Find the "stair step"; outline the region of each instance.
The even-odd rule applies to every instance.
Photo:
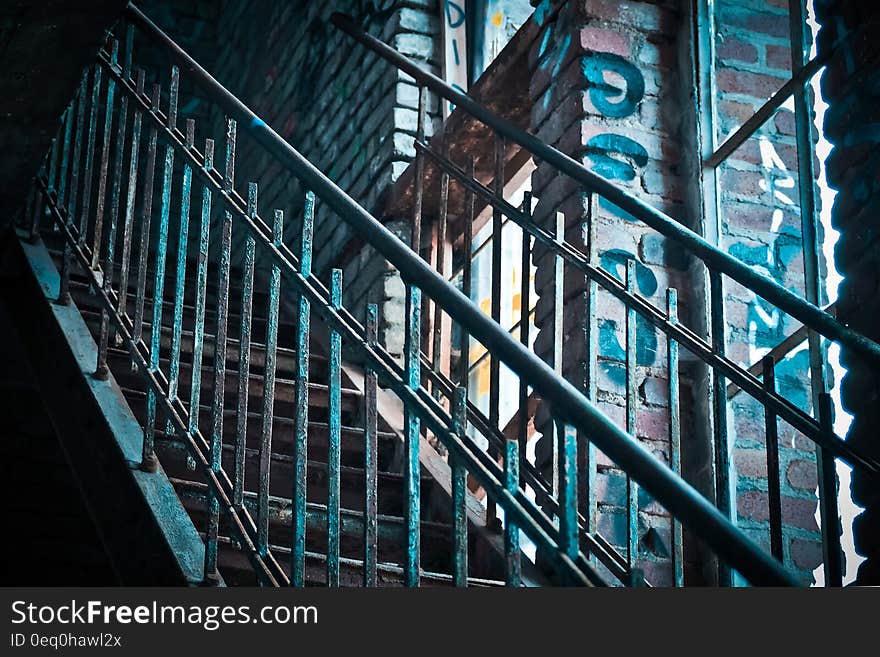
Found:
[[[186,463],[187,445],[182,441],[163,434],[157,436],[156,451],[163,468],[170,477],[205,483],[201,471],[189,469]],[[381,514],[403,515],[405,482],[402,474],[379,470],[377,476],[378,507]],[[269,494],[281,498],[288,498],[292,495],[291,487],[294,477],[294,460],[291,454],[273,451],[270,460]],[[362,467],[343,464],[340,468],[341,505],[347,508],[364,508],[364,491],[365,473]],[[309,460],[307,464],[308,500],[322,502],[328,498],[328,477],[326,461]],[[259,452],[255,449],[247,449],[245,453],[244,484],[245,491],[256,491],[259,479]],[[222,452],[223,469],[232,477],[234,470],[234,445],[224,445]],[[427,509],[431,507],[429,479],[423,474],[421,483],[425,493],[422,497],[422,504]]]
[[[423,520],[420,524],[422,553],[421,560],[424,569],[442,573],[451,573],[451,527],[447,524]],[[377,546],[378,560],[401,565],[405,560],[406,528],[404,517],[380,514],[377,517]],[[363,512],[343,507],[340,511],[340,556],[358,560],[363,553]],[[169,477],[182,502],[197,528],[204,528],[206,524],[205,501],[206,483]],[[269,543],[287,546],[290,541],[292,526],[291,501],[285,498],[269,497]],[[326,505],[308,502],[306,512],[306,549],[318,553],[326,553]],[[256,496],[249,492],[245,497],[245,505],[252,517],[256,518]],[[227,523],[221,513],[220,533],[228,533]]]
[[[254,586],[258,583],[246,555],[234,547],[234,542],[227,536],[222,535],[218,538],[219,550],[218,560],[226,585],[243,586]],[[305,580],[307,586],[323,586],[326,582],[326,555],[306,550],[305,557]],[[358,587],[363,585],[363,560],[353,559],[340,557],[340,587]],[[377,566],[376,580],[379,587],[404,587],[403,568],[396,564],[379,562]],[[449,574],[422,570],[420,574],[420,586],[443,587],[453,586],[453,577]],[[468,587],[501,587],[505,585],[504,581],[468,577]],[[289,548],[281,545],[269,545],[272,552],[278,555],[285,567],[285,571],[289,574]]]

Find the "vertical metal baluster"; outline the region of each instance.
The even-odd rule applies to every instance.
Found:
[[[493,207],[492,221],[490,314],[495,323],[501,324],[501,289],[503,232],[503,215],[498,207]],[[492,429],[498,429],[500,422],[500,359],[490,354],[489,409],[489,423]],[[494,192],[499,198],[503,198],[505,178],[505,141],[503,136],[496,133],[494,137]],[[497,527],[498,523],[495,500],[487,496],[486,519],[488,527]],[[498,458],[497,450],[490,446],[489,453],[493,460]]]
[[[198,430],[201,386],[206,303],[210,229],[210,220],[212,196],[210,185],[205,183],[202,190],[202,200],[199,233],[199,252],[198,256],[193,341],[193,357],[191,387],[189,421],[188,430],[193,434]],[[205,143],[204,172],[209,173],[213,170],[214,141],[208,138]]]
[[[38,198],[41,194],[36,184],[36,180],[31,181],[31,187],[27,195],[27,200],[23,215],[22,228],[29,223],[31,227],[30,232],[32,242],[35,234],[33,227],[36,225],[33,218],[35,213],[35,208]]]
[[[405,490],[406,556],[404,568],[404,585],[410,587],[418,587],[420,579],[420,463],[419,459],[420,437],[420,418],[405,404],[404,411],[406,464],[405,469]],[[404,354],[405,378],[407,386],[414,390],[420,389],[421,316],[422,302],[421,289],[406,282],[406,309]],[[424,171],[423,157],[417,152],[411,247],[416,254],[420,254]],[[420,86],[417,134],[418,141],[424,141],[426,112],[426,89]]]
[[[115,146],[113,173],[110,192],[110,220],[107,243],[107,250],[103,270],[105,292],[109,295],[111,291],[115,265],[114,261],[116,245],[123,163],[127,122],[127,104],[128,100],[126,94],[121,94]],[[100,379],[105,379],[109,372],[107,365],[107,351],[110,329],[108,312],[102,307],[98,358],[96,377]],[[119,299],[123,298],[122,288],[119,288]]]
[[[468,532],[466,508],[467,491],[466,484],[466,471],[461,462],[457,457],[450,453],[449,458],[451,467],[452,487],[453,523],[453,579],[455,587],[466,587],[468,572]],[[452,429],[457,436],[465,436],[467,431],[467,388],[463,386],[457,386],[453,394],[452,417],[453,424]]]
[[[831,587],[842,587],[843,569],[840,534],[841,530],[838,506],[838,482],[835,458],[829,450],[817,445],[820,509],[825,585]],[[828,393],[821,393],[818,397],[819,422],[825,435],[829,437],[834,436],[833,421],[833,409],[831,397]]]
[[[341,336],[337,330],[330,328],[330,349],[328,381],[329,401],[329,438],[327,472],[328,489],[327,504],[327,528],[328,538],[327,561],[327,586],[339,587],[340,478],[341,434]],[[342,306],[342,270],[333,268],[331,275],[330,301],[332,309],[339,310]]]
[[[171,200],[174,151],[170,143],[166,146],[161,199],[160,220],[157,239],[150,351],[150,366],[153,371],[158,371],[160,357],[166,259]],[[147,392],[147,414],[144,437],[144,453],[143,462],[145,469],[155,470],[157,462],[153,447],[156,416],[156,400],[155,393],[151,386]],[[179,72],[175,65],[172,70],[169,94],[169,110],[167,124],[169,129],[174,130],[176,126]]]
[[[258,550],[263,557],[268,553],[268,529],[269,521],[268,506],[275,397],[276,363],[278,336],[278,319],[280,299],[281,275],[280,268],[273,263],[270,276],[269,291],[269,304],[267,316],[263,392],[263,400],[259,463],[258,534]],[[283,241],[283,212],[275,209],[273,227],[273,244],[280,249]]]
[[[216,315],[216,329],[214,351],[213,384],[211,411],[211,467],[213,472],[220,473],[222,468],[223,418],[225,391],[227,344],[228,298],[229,291],[232,229],[232,214],[226,210],[222,227],[218,280]],[[205,579],[207,583],[217,583],[219,579],[217,568],[217,542],[219,526],[219,503],[214,489],[209,486],[207,494],[208,522],[206,534]],[[229,162],[227,158],[227,171]]]
[[[134,35],[134,26],[130,23],[126,25],[125,34],[125,43],[123,56],[122,73],[124,81],[127,85],[131,81],[132,59]]]
[[[78,181],[79,160],[81,148],[81,139],[83,108],[85,101],[85,76],[80,85],[78,94],[71,103],[68,113],[68,118],[65,130],[65,146],[63,160],[64,176],[62,177],[59,204],[59,208],[66,207],[65,223],[71,234],[75,234],[73,224],[75,198]],[[65,237],[59,284],[59,293],[56,302],[65,306],[69,301],[69,281],[71,268],[73,264],[73,255],[71,245]],[[74,141],[73,154],[69,154],[71,137]],[[77,128],[72,129],[75,123]]]
[[[293,543],[291,553],[291,585],[301,587],[305,584],[304,571],[306,527],[307,475],[307,444],[308,434],[310,302],[303,294],[299,300],[299,304],[296,333],[296,353],[294,431],[294,478],[293,501]],[[303,219],[300,260],[300,272],[307,280],[311,275],[315,196],[310,190],[306,195]]]
[[[147,257],[149,252],[150,230],[157,150],[157,127],[151,122],[148,140],[146,166],[145,166],[139,250],[138,273],[135,307],[135,316],[133,326],[133,337],[136,342],[141,340],[143,333],[143,326],[147,270]],[[152,90],[151,114],[155,117],[158,113],[161,91],[160,85],[155,83]]]
[[[93,75],[92,94],[87,132],[87,139],[84,170],[82,201],[80,220],[79,241],[80,246],[84,246],[87,235],[91,198],[93,157],[94,159],[95,136],[99,98],[101,85],[102,69],[96,64],[93,68]]]
[[[558,377],[563,378],[564,309],[564,262],[558,252],[554,256],[553,289],[553,363],[554,371]],[[564,442],[565,427],[561,422],[553,421],[553,440],[551,450],[551,484],[553,496],[558,498],[561,493],[560,451]],[[555,216],[555,227],[554,234],[557,242],[564,243],[565,235],[565,215],[558,211]],[[563,512],[561,504],[559,512]],[[559,522],[563,520],[560,514]]]
[[[74,133],[74,138],[67,205],[68,216],[67,221],[69,227],[73,228],[75,221],[79,188],[79,175],[82,156],[82,146],[86,109],[88,102],[88,72],[84,72],[76,98],[76,125]]]
[[[816,173],[814,169],[815,148],[813,118],[809,81],[798,85],[792,95],[794,102],[798,167],[798,180],[804,267],[805,299],[818,307],[822,302],[822,281],[820,267],[819,214],[816,207]],[[842,587],[843,566],[841,561],[836,467],[833,455],[817,445],[819,481],[820,511],[822,522],[824,569],[826,586]],[[821,336],[815,330],[808,330],[808,342],[811,386],[813,403],[817,410],[820,424],[829,435],[833,435],[833,405],[826,391],[828,384],[826,379],[827,351]],[[808,13],[806,0],[793,0],[789,5],[790,36],[792,59],[792,75],[801,72],[809,56],[811,35],[805,27]]]
[[[49,151],[48,158],[46,162],[47,186],[47,193],[51,194],[56,192],[58,169],[58,156],[60,149],[60,128],[53,137]]]
[[[378,455],[377,390],[377,377],[375,371],[367,364],[365,371],[365,495],[364,522],[364,587],[373,587],[377,586],[377,546],[378,480],[377,476],[378,466],[377,459]],[[368,304],[366,311],[366,341],[370,348],[377,348],[378,309],[376,304]]]
[[[632,306],[626,305],[626,430],[636,441],[637,397],[636,344],[636,318],[635,311]],[[626,478],[627,488],[627,563],[634,580],[638,578],[632,573],[637,568],[639,535],[638,528],[639,492],[638,485],[628,473]],[[631,295],[635,293],[635,259],[629,258],[626,264],[626,282],[627,292]]]
[[[104,213],[105,213],[106,189],[112,130],[113,115],[115,96],[115,80],[112,75],[107,74],[107,90],[105,98],[105,113],[99,170],[98,184],[92,252],[91,267],[94,270],[98,269],[102,245]],[[111,67],[115,68],[118,56],[118,41],[114,38],[111,42]]]
[[[405,586],[414,587],[419,586],[420,574],[420,461],[419,457],[420,443],[420,418],[406,406],[404,415],[406,460],[405,473],[406,506],[405,511],[406,520],[407,550],[405,569]],[[405,377],[408,387],[416,392],[420,386],[420,357],[421,305],[421,289],[410,284],[408,311],[406,322]]]
[[[178,399],[181,341],[182,336],[183,312],[186,278],[186,263],[189,235],[190,206],[192,179],[192,171],[187,159],[184,159],[181,193],[175,281],[175,290],[173,312],[172,335],[169,374],[169,400],[173,402]],[[194,148],[195,128],[195,123],[193,119],[187,119],[185,130],[185,148],[188,153]],[[170,419],[167,423],[166,432],[170,434],[174,431]]]
[[[519,535],[519,529],[512,519],[506,516],[504,520],[506,581],[507,585],[511,587],[519,587],[521,583],[521,561]],[[517,439],[506,439],[505,443],[504,466],[505,487],[512,495],[516,496],[519,490],[520,463],[519,452],[519,443]],[[575,536],[577,526],[576,507],[572,507],[575,517]],[[575,462],[572,454],[572,464]]]
[[[70,150],[72,127],[75,119],[74,115],[76,102],[75,96],[71,101],[63,117],[63,129],[62,152],[59,173],[57,197],[57,204],[59,208],[65,207],[67,188],[67,182],[70,171]]]
[[[777,416],[765,406],[764,411],[765,421],[766,453],[768,477],[768,494],[770,537],[771,552],[780,562],[784,562],[783,549],[780,472]],[[763,388],[770,393],[776,393],[775,376],[775,360],[773,356],[767,355],[762,359],[763,381]]]
[[[142,113],[136,102],[132,128],[132,133],[125,215],[122,244],[118,311],[121,316],[128,313],[128,290],[131,246],[137,186],[140,143],[142,124]],[[138,99],[143,95],[145,75],[143,70],[138,70],[137,75],[137,81],[136,86]]]
[[[463,247],[464,253],[462,275],[462,293],[470,300],[472,289],[472,263],[473,241],[473,227],[475,207],[475,196],[468,188],[465,193],[464,207],[463,238]],[[469,388],[470,354],[470,335],[462,326],[461,335],[461,347],[459,385],[464,387],[467,392]],[[475,163],[472,155],[468,161],[467,175],[471,179],[475,179]]]
[[[48,199],[48,193],[46,197],[35,188],[34,191],[34,200],[33,207],[30,219],[29,238],[30,242],[36,242],[39,235],[39,229],[41,218],[44,213],[44,201]]]
[[[531,235],[524,225],[521,236],[521,277],[520,300],[520,342],[527,350],[530,346],[531,266]],[[526,464],[525,462],[528,438],[529,408],[528,409],[529,386],[527,380],[520,376],[519,385],[519,419],[518,434],[520,463],[521,473]],[[531,223],[531,214],[532,196],[530,192],[525,192],[522,205],[522,210],[527,222]]]
[[[579,552],[579,532],[577,494],[577,433],[574,427],[557,421],[555,425],[557,440],[554,451],[555,470],[554,475],[557,487],[559,504],[560,549],[571,559],[575,559]],[[563,258],[557,252],[555,256],[554,279],[554,366],[558,376],[563,377],[563,361],[565,333],[564,316],[565,270]],[[565,244],[565,215],[559,211],[556,215],[555,238],[561,244]]]
[[[584,391],[588,398],[595,403],[597,399],[598,332],[596,308],[598,292],[597,283],[591,278],[585,279],[584,314],[582,327],[584,344],[583,381]],[[579,484],[578,491],[579,505],[586,522],[585,530],[590,536],[597,532],[597,517],[598,509],[596,488],[597,472],[595,445],[591,442],[588,433],[578,436],[579,446]],[[586,231],[587,253],[591,265],[595,260],[595,219],[598,215],[598,198],[596,194],[591,194],[588,201],[588,211]],[[595,557],[591,555],[591,562],[595,562]]]
[[[669,422],[670,456],[672,470],[681,477],[681,440],[680,407],[679,348],[678,343],[670,337],[667,341],[667,360],[669,395]],[[672,521],[672,541],[673,585],[677,587],[684,587],[683,536],[681,523],[673,516]],[[678,325],[677,289],[673,288],[667,288],[667,319],[671,325]]]
[[[716,506],[732,522],[736,522],[736,511],[732,503],[732,496],[730,470],[730,452],[727,422],[727,398],[725,378],[715,370],[712,374],[714,465],[714,478]],[[722,274],[709,270],[710,290],[710,306],[712,341],[713,351],[717,354],[723,356],[726,350],[723,281]],[[719,558],[718,563],[718,586],[733,586],[733,575],[728,564]]]
[[[446,265],[447,217],[448,211],[449,175],[443,171],[440,181],[440,205],[437,223],[437,271],[447,280],[449,275]],[[441,360],[443,345],[443,312],[439,303],[433,303],[432,367],[435,373],[440,374],[443,366]],[[440,399],[440,392],[435,386],[433,393],[436,398]],[[444,155],[448,154],[444,144]]]
[[[238,392],[236,418],[235,458],[235,466],[233,482],[235,503],[239,506],[243,503],[247,438],[247,419],[249,395],[250,362],[255,252],[255,239],[248,233],[245,238],[245,248],[243,257],[239,352],[238,359]],[[247,213],[253,219],[257,218],[258,208],[257,203],[258,185],[252,181],[248,186]]]

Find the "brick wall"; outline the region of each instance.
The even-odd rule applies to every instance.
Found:
[[[721,244],[725,250],[792,291],[805,294],[799,188],[793,104],[782,108],[718,168],[721,201]],[[791,77],[788,0],[719,0],[716,4],[716,73],[718,124],[717,137],[720,144]],[[817,469],[813,445],[784,422],[779,422],[780,461],[783,510],[783,550],[786,564],[797,571],[805,582],[812,582],[812,571],[822,561],[816,514]],[[751,397],[740,392],[728,405],[728,427],[735,481],[738,525],[759,543],[769,547],[766,449],[763,408]],[[729,358],[748,368],[799,327],[799,323],[729,279],[725,283],[725,315]],[[812,407],[807,344],[776,365],[778,392],[798,407],[810,411]]]
[[[395,2],[351,0],[317,3],[246,2],[227,0],[219,16],[216,76],[317,167],[370,212],[377,210],[390,186],[414,156],[413,139],[417,125],[418,90],[397,72],[329,23],[329,15],[337,10],[355,17],[368,31],[433,71],[440,71],[434,41],[439,32],[439,12],[435,0],[407,0]],[[319,276],[325,277],[330,267],[344,265],[345,305],[361,317],[366,300],[386,304],[380,335],[392,352],[402,352],[402,287],[398,276],[368,247],[351,254],[345,250],[354,235],[347,225],[318,202],[315,221],[315,265]],[[286,210],[286,242],[298,246],[303,188],[257,147],[242,139],[237,164],[238,186],[243,189],[248,179],[260,182],[260,206],[267,217],[274,208]],[[406,223],[399,217],[379,217],[406,239]]]
[[[613,2],[586,0],[564,4],[555,21],[548,22],[531,55],[532,126],[539,137],[672,216],[684,218],[680,144],[682,105],[675,44],[683,21],[675,2]],[[565,213],[566,240],[588,253],[595,263],[623,279],[627,260],[635,259],[637,292],[664,308],[666,287],[679,287],[683,314],[687,313],[686,261],[679,252],[646,227],[603,200],[591,218],[587,194],[542,162],[533,175],[533,192],[539,200],[534,219],[554,231],[556,211]],[[636,436],[662,461],[669,460],[666,339],[645,322],[636,320],[637,404]],[[601,291],[596,299],[599,349],[597,406],[623,427],[625,414],[625,325],[623,305]],[[639,560],[651,582],[670,583],[670,517],[643,491],[639,500]],[[599,503],[598,530],[616,546],[626,545],[626,498],[625,475],[600,454],[596,495]],[[584,341],[580,323],[585,314],[584,277],[566,269],[563,369],[566,378],[582,386],[585,364]],[[553,258],[543,250],[535,248],[538,335],[534,351],[544,359],[553,362]],[[548,409],[542,407],[535,426],[542,435],[536,449],[539,465],[549,469],[552,427]],[[535,11],[538,16],[549,7],[545,2]]]
[[[822,75],[822,94],[830,106],[825,118],[825,134],[834,147],[827,161],[828,183],[838,191],[832,210],[832,225],[841,232],[835,251],[835,265],[845,279],[839,288],[838,315],[843,322],[875,340],[880,339],[880,325],[878,321],[878,269],[880,265],[876,208],[880,197],[880,150],[876,131],[864,129],[877,122],[878,110],[876,63],[868,61],[876,52],[876,25],[880,17],[879,5],[853,0],[816,0],[816,14],[822,27],[817,41],[820,53],[829,51],[839,39],[848,39],[842,49]],[[843,350],[841,361],[848,370],[842,382],[842,405],[855,416],[846,441],[876,458],[880,457],[876,428],[880,419],[880,384],[877,377],[877,368],[860,357]],[[851,487],[853,501],[865,509],[856,518],[853,527],[856,551],[866,559],[858,569],[857,583],[867,585],[880,583],[880,488],[867,476],[854,472]]]

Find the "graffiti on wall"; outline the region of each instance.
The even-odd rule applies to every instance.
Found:
[[[781,285],[786,285],[786,272],[802,254],[802,238],[797,226],[785,223],[785,216],[798,213],[798,205],[792,197],[796,192],[796,182],[773,143],[766,135],[758,137],[763,177],[758,183],[761,190],[769,195],[768,203],[774,205],[765,239],[767,244],[736,241],[729,246],[730,254],[760,270]],[[748,365],[758,362],[765,354],[786,338],[785,315],[777,308],[752,292],[747,290],[749,298],[746,322],[748,353]],[[808,351],[803,347],[779,364],[777,377],[784,393],[801,408],[810,408],[809,389],[803,375],[809,368]]]
[[[582,73],[587,82],[589,99],[597,111],[606,119],[622,119],[633,116],[645,95],[645,82],[641,71],[627,59],[615,53],[592,51],[582,58]],[[610,180],[626,182],[634,180],[649,162],[649,155],[645,147],[629,137],[613,132],[605,132],[592,136],[585,145],[585,153],[594,172]],[[625,350],[619,339],[617,320],[602,317],[599,322],[599,354],[604,360],[599,364],[608,378],[616,387],[625,385],[626,373],[622,363],[625,358]],[[602,268],[622,280],[625,275],[627,261],[631,259],[636,261],[636,290],[640,294],[649,298],[657,292],[658,282],[654,272],[642,262],[636,254],[622,249],[612,249],[599,254],[599,263]],[[639,315],[636,321],[636,360],[638,365],[647,366],[653,365],[657,357],[658,340],[655,328]],[[631,222],[638,221],[628,213],[604,199],[599,200],[600,207],[610,214]]]

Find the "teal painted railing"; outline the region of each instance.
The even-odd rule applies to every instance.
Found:
[[[474,479],[504,516],[503,579],[510,585],[521,585],[525,566],[519,532],[532,542],[559,582],[569,584],[644,583],[630,510],[626,558],[586,523],[577,499],[584,483],[577,462],[583,436],[627,473],[630,499],[643,487],[682,525],[709,545],[720,559],[756,584],[793,584],[796,580],[774,558],[755,545],[704,497],[595,407],[590,399],[527,349],[528,339],[517,340],[448,281],[327,178],[176,45],[134,6],[127,10],[121,63],[116,38],[112,34],[64,115],[55,141],[32,191],[29,219],[32,235],[57,233],[64,243],[60,300],[65,302],[72,275],[84,276],[101,307],[99,375],[106,375],[110,343],[123,345],[147,389],[142,469],[155,470],[159,416],[165,419],[164,433],[183,445],[204,483],[205,580],[217,581],[220,548],[230,545],[245,555],[259,582],[270,585],[305,584],[307,559],[317,555],[324,564],[326,584],[340,584],[340,568],[351,565],[362,569],[364,584],[376,584],[377,574],[397,569],[406,585],[417,585],[429,573],[420,560],[424,552],[421,492],[422,439],[429,434],[448,450],[451,469],[450,581],[461,586],[469,582],[466,474]],[[485,417],[467,398],[465,379],[435,371],[435,362],[422,353],[423,298],[490,353],[496,390],[502,362],[520,379],[520,413],[526,413],[530,394],[549,404],[560,427],[557,480],[548,483],[523,454],[522,434],[509,437],[500,429],[497,408]],[[378,309],[368,304],[365,325],[343,306],[342,274],[334,269],[326,286],[312,270],[314,203],[321,202],[388,260],[406,283],[406,340],[402,365],[377,341]],[[377,397],[383,389],[397,399],[403,410],[401,563],[378,564],[377,435],[381,430]],[[249,183],[246,196],[236,192],[235,151],[243,136],[275,159],[307,190],[296,254],[283,240],[284,216],[277,210],[267,222],[259,209],[257,184]],[[527,207],[519,211],[441,158],[435,158],[475,196],[484,197],[532,238],[554,248],[557,260],[576,263],[630,305],[629,328],[637,313],[654,318],[677,342],[697,349],[701,340],[677,323],[674,292],[661,316],[633,293],[633,271],[624,285],[581,260],[560,238],[531,223]],[[342,554],[348,516],[342,512],[343,357],[356,359],[365,370],[362,418],[364,508],[359,517],[360,560]],[[193,120],[178,128],[180,78],[195,85],[225,120],[224,162],[217,168],[211,138],[200,149]],[[319,502],[308,496],[313,397],[326,392],[326,494]],[[172,58],[167,101],[156,82],[147,96],[145,72],[133,70],[134,32]],[[280,436],[276,422],[279,354],[291,357],[291,422]],[[328,339],[325,379],[318,383],[309,370],[317,320]],[[281,440],[288,437],[293,482],[277,482],[272,469]],[[307,551],[307,538],[319,522],[325,541],[320,555]],[[213,379],[208,391],[201,382],[201,360],[213,353]],[[419,244],[422,208],[416,193],[411,244]],[[273,531],[273,519],[289,515],[292,539]],[[419,150],[424,156],[425,88],[421,86]],[[160,196],[154,212],[154,169],[161,150]],[[295,308],[290,331],[283,331],[287,301]],[[255,457],[257,479],[245,481],[246,465]],[[190,366],[189,396],[183,394],[181,372]],[[247,400],[263,396],[257,422]],[[245,245],[240,262],[233,262],[232,241]],[[250,367],[257,345],[262,356],[259,374]],[[248,448],[248,430],[258,424],[256,447]],[[170,339],[163,338],[162,326],[171,316]],[[230,337],[229,322],[238,319],[237,339]],[[677,356],[670,350],[670,371],[677,371]],[[208,280],[216,281],[211,309]],[[289,504],[276,494],[287,485]],[[194,187],[202,204],[190,204]]]

